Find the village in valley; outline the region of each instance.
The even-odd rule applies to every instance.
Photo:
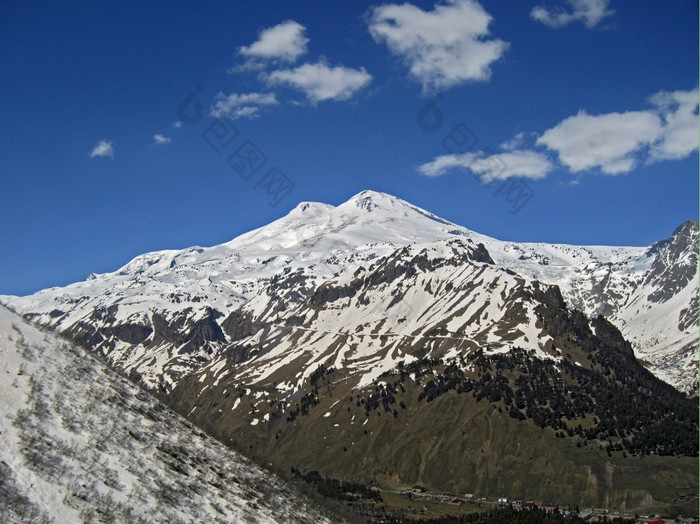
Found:
[[[661,514],[650,511],[612,510],[600,508],[581,508],[550,502],[513,499],[502,497],[494,500],[468,493],[458,496],[442,492],[432,492],[420,484],[397,491],[380,490],[383,498],[391,507],[392,497],[387,495],[399,496],[404,500],[403,511],[418,521],[425,519],[434,520],[438,514],[449,518],[476,512],[486,512],[491,509],[508,508],[518,511],[539,510],[548,513],[557,513],[565,518],[574,520],[581,519],[588,522],[625,522],[639,524],[652,524],[675,523],[695,524],[699,522],[697,516],[684,516]]]

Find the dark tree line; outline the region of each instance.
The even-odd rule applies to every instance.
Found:
[[[378,490],[371,487],[363,483],[352,481],[345,481],[333,478],[328,478],[324,477],[317,471],[311,471],[303,474],[299,469],[292,467],[290,472],[298,479],[315,486],[319,494],[326,497],[349,501],[366,500],[380,502],[383,500]]]
[[[312,408],[319,404],[320,402],[315,393],[311,392],[304,395],[301,399],[301,403],[296,403],[294,408],[290,410],[287,417],[287,421],[290,422],[296,419],[299,415],[306,416]]]
[[[565,515],[557,511],[553,512],[548,512],[540,508],[516,509],[510,506],[498,507],[486,511],[457,516],[447,516],[429,519],[408,520],[404,517],[391,517],[382,521],[389,523],[401,523],[419,522],[423,524],[469,524],[474,523],[487,524],[582,524],[587,521],[574,514]],[[622,519],[615,522],[634,523],[635,519]]]
[[[413,376],[422,387],[416,400],[430,402],[451,391],[460,394],[471,394],[477,401],[486,400],[500,405],[510,417],[520,420],[529,419],[539,427],[556,429],[558,438],[578,436],[584,444],[597,440],[600,446],[610,451],[625,451],[631,454],[648,454],[697,456],[698,415],[695,403],[654,377],[639,365],[633,357],[615,358],[615,347],[597,338],[590,341],[592,358],[599,362],[590,369],[577,365],[566,358],[559,361],[541,359],[520,348],[514,348],[507,353],[488,355],[480,349],[466,358],[473,370],[467,371],[455,362],[445,365],[441,360],[425,359],[398,366],[394,372],[384,375],[398,378],[385,386],[378,386],[367,398],[359,397],[355,405],[364,405],[366,414],[382,406],[388,412],[404,390],[403,381]],[[605,333],[605,326],[597,332]]]

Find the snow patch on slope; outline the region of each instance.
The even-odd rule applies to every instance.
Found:
[[[4,308],[0,308],[0,357],[3,363],[0,380],[0,519],[4,522],[34,521],[49,522],[103,521],[106,517],[119,522],[228,522],[329,521],[274,477],[200,432],[180,417],[78,348],[55,336],[41,331]]]

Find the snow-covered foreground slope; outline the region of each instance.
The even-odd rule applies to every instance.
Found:
[[[39,330],[4,308],[0,308],[0,359],[3,364],[0,374],[0,520],[5,523],[18,522],[327,522],[321,514],[276,478],[204,434],[82,350],[53,335]]]
[[[97,275],[63,288],[51,288],[26,297],[0,297],[0,301],[44,325],[51,326],[102,352],[114,366],[137,375],[150,387],[173,388],[179,378],[197,370],[229,347],[232,339],[222,328],[224,322],[265,301],[273,284],[294,274],[304,281],[298,291],[321,286],[340,275],[362,270],[380,258],[392,255],[404,247],[461,240],[484,246],[495,265],[516,273],[519,277],[559,286],[567,304],[592,316],[602,314],[615,323],[654,373],[688,393],[697,389],[697,222],[686,222],[670,239],[648,247],[610,247],[506,242],[487,237],[449,222],[388,194],[365,191],[336,207],[317,203],[301,203],[285,217],[219,246],[155,252],[141,255],[116,272]],[[392,319],[394,310],[373,310],[374,320]]]

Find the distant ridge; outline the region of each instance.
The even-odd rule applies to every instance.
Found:
[[[46,325],[86,338],[126,370],[140,373],[152,388],[166,376],[164,387],[170,387],[176,379],[166,368],[186,369],[193,364],[179,354],[157,358],[158,366],[147,365],[158,344],[154,323],[182,318],[179,323],[200,322],[214,311],[218,323],[265,289],[271,279],[303,268],[306,277],[319,283],[343,269],[357,268],[400,247],[462,238],[484,246],[497,266],[513,271],[522,277],[558,286],[567,304],[590,315],[602,314],[613,322],[631,342],[637,355],[662,379],[687,392],[697,391],[697,222],[690,221],[679,227],[672,237],[648,247],[611,247],[532,243],[502,242],[449,222],[396,197],[375,191],[363,191],[339,206],[308,202],[299,203],[287,216],[218,246],[153,252],[139,256],[115,272],[89,276],[88,280],[62,288],[51,288],[26,297],[0,296],[0,301]],[[126,340],[115,334],[104,341],[87,333],[97,311],[109,311],[109,324],[126,336]],[[209,351],[215,351],[217,340],[203,340],[198,358],[208,359]],[[138,349],[145,344],[150,350]]]

